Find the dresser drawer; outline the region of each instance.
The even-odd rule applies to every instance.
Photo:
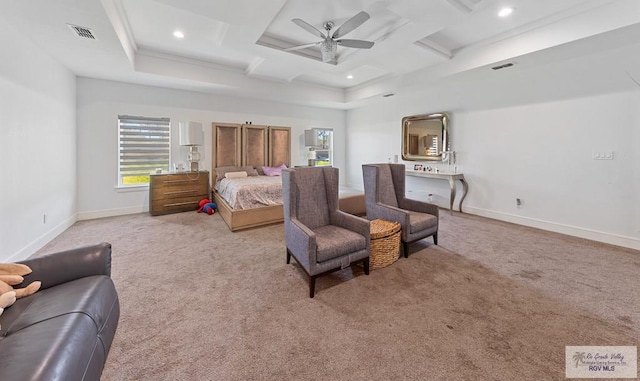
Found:
[[[182,188],[167,188],[153,189],[150,196],[151,200],[158,200],[167,199],[182,198],[191,196],[191,197],[203,194],[204,193],[202,187],[186,186]]]
[[[154,200],[151,202],[150,211],[152,215],[156,215],[173,213],[189,211],[196,211],[199,207],[199,202],[201,199],[206,197],[206,195],[201,196],[169,199]]]

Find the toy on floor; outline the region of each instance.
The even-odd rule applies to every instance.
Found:
[[[203,212],[208,214],[211,215],[215,213],[217,209],[217,205],[209,200],[210,199],[204,199],[199,202],[199,209],[196,211],[199,213]]]
[[[17,299],[30,295],[36,292],[41,288],[41,281],[35,281],[29,284],[27,287],[15,289],[12,286],[22,283],[24,279],[23,276],[31,273],[33,271],[27,266],[22,264],[10,263],[0,263],[0,316],[4,311],[4,309],[14,304]]]

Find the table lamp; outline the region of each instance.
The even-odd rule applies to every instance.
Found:
[[[317,154],[315,150],[308,150],[307,153],[308,165],[311,166],[315,166],[315,162],[317,158]]]
[[[190,164],[190,170],[196,172],[199,170],[200,153],[198,151],[198,146],[204,145],[204,135],[201,123],[189,121],[190,122],[179,122],[179,141],[181,146],[189,146],[188,160]]]

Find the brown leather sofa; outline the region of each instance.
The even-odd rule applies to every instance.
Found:
[[[119,299],[111,277],[111,245],[106,242],[96,245],[78,248],[21,261],[32,269],[32,273],[25,277],[24,285],[36,280],[42,281],[41,289],[35,294],[18,300],[0,316],[0,379],[25,381],[30,380],[99,380],[117,327],[119,316]]]

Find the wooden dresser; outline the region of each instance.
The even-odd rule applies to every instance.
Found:
[[[209,171],[201,171],[197,172],[190,172],[151,174],[150,179],[149,192],[149,211],[151,215],[158,215],[189,211],[196,211],[199,207],[199,201],[205,198],[210,198],[209,177]]]

